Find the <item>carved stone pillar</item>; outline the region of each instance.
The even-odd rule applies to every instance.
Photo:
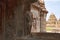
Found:
[[[15,40],[15,37],[16,37],[16,22],[15,22],[16,20],[15,20],[15,15],[13,10],[14,9],[14,6],[16,7],[16,4],[15,3],[16,3],[16,0],[13,1],[13,0],[5,0],[5,4],[4,7],[5,7],[5,12],[4,12],[3,27],[4,27],[4,32],[3,33],[4,33],[3,36],[4,37],[3,40]],[[15,1],[15,2],[14,2]]]
[[[45,7],[45,5],[44,0],[40,0],[42,1],[38,3],[40,3],[40,26],[41,32],[46,32],[46,16],[48,12]]]
[[[43,11],[41,11],[40,16],[40,32],[46,32],[46,17],[47,13]]]

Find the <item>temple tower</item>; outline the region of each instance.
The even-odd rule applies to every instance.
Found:
[[[57,19],[56,17],[52,12],[49,18],[47,24],[48,22],[47,26],[52,27],[56,27]],[[49,24],[49,25],[48,26],[48,24]]]

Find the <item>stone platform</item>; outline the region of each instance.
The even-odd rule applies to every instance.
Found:
[[[29,37],[17,38],[17,40],[60,40],[60,34],[58,33],[36,33],[38,34],[33,33],[32,36]]]

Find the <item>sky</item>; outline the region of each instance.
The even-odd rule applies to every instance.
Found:
[[[46,9],[48,10],[48,13],[46,19],[47,21],[48,19],[50,15],[50,14],[54,13],[57,19],[59,19],[60,17],[60,0],[44,0]]]

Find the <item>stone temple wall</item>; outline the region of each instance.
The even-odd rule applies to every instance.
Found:
[[[27,30],[27,28],[29,25],[28,26],[26,25],[27,24],[27,21],[25,16],[27,11],[30,11],[30,4],[36,1],[36,0],[34,0],[32,1],[32,0],[1,0],[0,4],[1,3],[1,5],[2,7],[1,7],[1,10],[2,12],[1,12],[1,15],[3,13],[3,16],[2,15],[0,16],[2,18],[3,17],[3,20],[1,19],[0,23],[1,22],[1,24],[3,28],[2,29],[3,30],[3,34],[2,34],[3,35],[3,40],[16,40],[17,37],[23,36],[29,34],[29,31]],[[21,28],[19,29],[19,28]],[[20,34],[20,33],[22,33]],[[28,4],[27,3],[28,3]],[[2,22],[1,21],[2,21]],[[22,34],[22,35],[21,35]]]

